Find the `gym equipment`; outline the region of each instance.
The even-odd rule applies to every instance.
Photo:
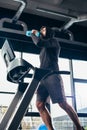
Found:
[[[16,58],[15,53],[14,55],[13,49],[11,45],[11,44],[8,43],[8,40],[5,40],[4,44],[2,48],[2,53],[1,53],[3,58],[4,58],[5,63],[7,68],[7,80],[9,80],[11,82],[16,82],[14,83],[18,82],[17,83],[21,80],[20,79],[24,78],[22,77],[29,72],[30,68],[33,68],[33,66],[24,60],[20,58]]]
[[[6,39],[3,46],[2,45],[2,50],[1,52],[4,60],[6,64],[7,70],[7,79],[12,82],[17,83],[18,83],[18,90],[15,95],[14,98],[9,107],[0,124],[0,130],[17,130],[18,127],[24,115],[25,115],[30,102],[39,83],[40,81],[45,79],[46,77],[55,73],[58,74],[70,74],[70,72],[68,71],[54,71],[42,69],[35,67],[23,59],[16,59],[16,57],[12,48],[8,40]],[[32,79],[30,84],[23,82],[23,80],[31,69],[33,70],[33,72]]]
[[[16,23],[12,23],[12,19],[8,18],[2,18],[0,21],[0,31],[8,32],[12,33],[25,35],[27,30],[27,25],[22,21],[17,21]],[[8,27],[9,25],[9,29]]]
[[[13,0],[18,2],[21,3],[19,7],[18,6],[18,10],[12,20],[13,23],[16,23],[18,20],[20,16],[25,8],[27,4],[27,1],[25,0]]]
[[[8,32],[12,33],[25,35],[27,30],[28,30],[27,27],[26,23],[22,21],[18,20],[23,11],[27,4],[26,0],[13,0],[19,2],[20,4],[20,6],[19,6],[17,11],[15,15],[12,19],[8,18],[4,18],[0,19],[0,31]]]
[[[61,27],[60,28],[61,31],[64,31],[68,29],[75,23],[84,22],[82,21],[87,21],[87,15],[85,14],[84,14],[77,16],[63,15],[65,14],[60,13],[56,12],[58,13],[54,12],[51,12],[50,10],[39,8],[41,7],[37,7],[36,11],[37,9],[37,11],[46,13],[51,15],[52,14],[57,15],[55,16],[60,16],[71,19]]]

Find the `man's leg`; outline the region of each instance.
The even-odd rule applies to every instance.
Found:
[[[66,112],[72,120],[74,123],[77,129],[78,130],[84,130],[82,128],[79,120],[77,114],[73,108],[65,101],[61,103],[58,103],[61,108],[66,111]]]
[[[41,117],[46,126],[47,126],[48,130],[54,130],[52,124],[51,117],[49,111],[47,109],[46,110],[45,103],[37,101],[36,104],[37,107]]]

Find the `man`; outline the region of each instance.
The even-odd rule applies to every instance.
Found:
[[[54,130],[53,126],[52,125],[51,118],[50,114],[46,108],[46,106],[45,105],[49,95],[53,103],[58,103],[59,106],[67,113],[74,123],[76,127],[77,130],[84,130],[84,128],[82,128],[77,115],[73,108],[67,103],[65,96],[64,88],[62,79],[60,75],[56,74],[53,75],[51,75],[44,80],[40,83],[38,88],[37,91],[37,96],[36,105],[39,111],[40,115],[42,118],[42,119],[46,125],[48,129],[49,130]],[[32,30],[32,32],[31,37],[35,45],[36,45],[41,48],[40,55],[40,68],[44,69],[57,70],[58,72],[59,68],[58,63],[58,59],[60,52],[61,48],[57,39],[53,37],[54,33],[51,29],[51,28],[46,27],[42,27],[40,31],[40,36],[38,37],[36,36],[37,30]]]

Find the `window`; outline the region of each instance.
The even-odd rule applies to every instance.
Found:
[[[76,96],[76,100],[77,112],[80,113],[87,113],[87,99],[86,101],[87,97],[87,84],[83,83],[75,83],[75,88]]]
[[[71,86],[70,79],[70,75],[61,75],[63,79],[64,84],[65,94],[67,96],[71,96]],[[69,60],[68,59],[60,58],[59,59],[59,66],[60,70],[69,71],[70,71],[69,64]]]
[[[80,113],[87,113],[87,101],[86,103],[87,95],[87,74],[86,69],[87,71],[86,67],[87,69],[87,61],[73,60],[73,72],[74,78],[75,90],[76,100],[77,112]]]
[[[87,79],[87,61],[73,60],[73,66],[74,78]]]

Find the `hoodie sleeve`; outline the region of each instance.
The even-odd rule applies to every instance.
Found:
[[[35,45],[36,45],[41,48],[44,47],[46,48],[51,47],[55,47],[59,46],[59,43],[57,39],[55,38],[43,39],[40,37],[38,37],[33,34],[31,34],[31,37]]]

